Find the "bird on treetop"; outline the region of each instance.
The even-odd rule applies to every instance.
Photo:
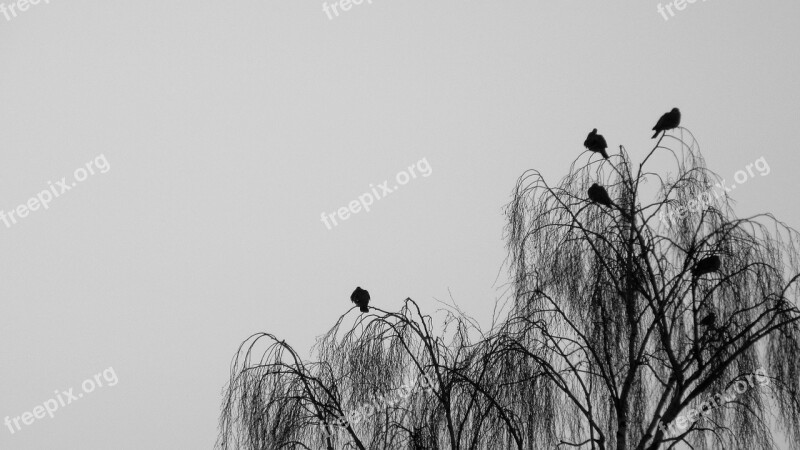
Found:
[[[351,301],[355,304],[360,307],[360,312],[369,312],[368,304],[370,300],[370,296],[367,290],[357,287],[353,292],[350,297]]]
[[[681,118],[681,114],[678,108],[673,108],[672,110],[662,115],[656,124],[653,128],[655,132],[651,139],[655,138],[661,131],[665,131],[676,128],[680,125]]]
[[[606,151],[607,147],[607,143],[603,136],[597,133],[597,129],[595,127],[588,135],[584,142],[584,146],[590,151],[600,153],[604,159],[610,159]]]

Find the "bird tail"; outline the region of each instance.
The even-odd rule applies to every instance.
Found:
[[[651,138],[652,139],[656,138],[660,132],[660,130],[656,130],[654,134]]]
[[[367,313],[369,312],[369,308],[365,306],[361,306],[360,309],[361,312]]]
[[[609,157],[605,149],[602,149],[601,152],[601,154],[605,160],[609,159]]]

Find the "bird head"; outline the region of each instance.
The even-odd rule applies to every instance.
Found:
[[[678,113],[679,111],[680,110],[676,107],[671,110],[671,111],[674,115],[674,113]]]

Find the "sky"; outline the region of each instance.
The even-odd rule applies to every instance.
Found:
[[[120,2],[42,0],[23,9],[10,0],[0,0],[0,208],[9,218],[0,220],[0,358],[0,418],[39,414],[16,427],[0,424],[0,449],[211,448],[216,438],[221,396],[237,346],[253,332],[271,332],[310,357],[311,344],[351,307],[348,296],[357,285],[369,290],[374,305],[394,310],[409,296],[430,314],[452,300],[488,328],[496,301],[508,298],[503,208],[524,169],[538,169],[553,184],[565,175],[591,128],[599,128],[614,154],[622,144],[637,162],[652,148],[651,128],[662,113],[679,106],[710,167],[726,179],[763,156],[771,170],[753,176],[731,193],[740,216],[769,211],[791,226],[800,227],[794,176],[800,164],[793,123],[800,117],[798,1],[701,0],[662,16],[655,1],[370,1],[343,10],[336,2],[175,0]],[[343,220],[335,214],[382,184],[393,191]]]

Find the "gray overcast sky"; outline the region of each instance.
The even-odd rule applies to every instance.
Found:
[[[798,167],[796,121],[800,114],[799,1],[713,0],[691,4],[665,22],[654,1],[371,1],[329,19],[319,1],[155,1],[117,2],[49,0],[0,21],[0,209],[8,212],[102,154],[110,169],[96,173],[9,227],[0,222],[2,297],[0,304],[0,418],[17,416],[112,366],[119,383],[97,390],[12,434],[0,423],[0,448],[164,449],[212,447],[230,361],[240,342],[253,332],[268,331],[288,340],[302,353],[351,306],[347,297],[357,284],[370,290],[375,305],[394,309],[409,295],[431,311],[450,296],[486,326],[505,282],[502,208],[523,169],[538,168],[554,182],[564,175],[590,129],[598,126],[614,152],[621,143],[638,161],[652,145],[650,128],[664,111],[680,106],[684,125],[695,133],[710,166],[726,179],[763,155],[772,172],[749,180],[733,193],[739,214],[767,211],[800,228],[794,176]],[[433,170],[329,230],[319,219],[425,157]]]

